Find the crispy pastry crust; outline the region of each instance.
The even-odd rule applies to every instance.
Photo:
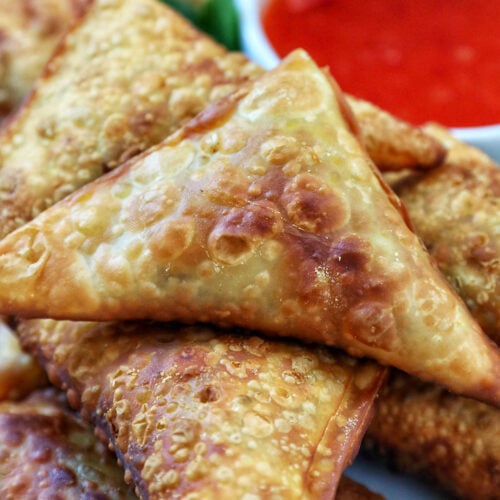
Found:
[[[385,111],[366,101],[348,96],[348,101],[359,124],[362,138],[368,153],[376,165],[383,171],[397,171],[405,169],[431,169],[441,164],[446,156],[446,146],[422,128],[416,127],[396,118]]]
[[[264,340],[256,336],[229,334],[204,327],[179,327],[148,324],[98,324],[32,320],[20,322],[19,331],[23,344],[39,357],[54,384],[67,390],[70,403],[96,424],[111,442],[141,496],[152,498],[219,498],[224,499],[246,494],[293,499],[333,498],[341,473],[356,453],[370,416],[373,401],[386,371],[374,363],[354,360],[323,348],[306,347],[291,343]]]
[[[33,499],[38,498],[57,499],[69,499],[73,498],[122,500],[136,498],[123,481],[123,472],[116,464],[116,459],[94,436],[91,429],[69,410],[62,395],[51,389],[34,392],[27,400],[16,402],[0,402],[0,496],[5,499]]]
[[[0,0],[0,118],[16,109],[28,92],[45,65],[57,44],[72,23],[83,14],[88,5],[93,0]]]
[[[4,313],[70,319],[151,319],[213,322],[223,326],[233,325],[342,347],[357,356],[364,355],[446,385],[455,391],[499,404],[499,356],[435,267],[415,235],[408,228],[346,122],[331,82],[302,51],[288,58],[281,67],[212,106],[168,140],[70,196],[6,238],[0,243],[0,310]]]
[[[157,143],[205,107],[207,103],[229,92],[242,83],[263,71],[240,54],[229,54],[220,46],[196,30],[184,19],[161,3],[153,0],[97,0],[82,19],[62,41],[25,104],[0,135],[0,234],[6,234],[74,190],[150,146]]]
[[[440,269],[467,304],[472,313],[489,336],[500,344],[500,167],[478,150],[455,139],[444,129],[431,124],[426,130],[441,140],[450,149],[446,162],[440,167],[424,174],[408,174],[392,184],[404,202],[417,232],[436,261]]]
[[[465,398],[453,395],[435,385],[427,384],[395,371],[389,382],[381,391],[375,416],[368,430],[365,446],[370,452],[385,455],[391,464],[403,471],[422,474],[433,479],[460,498],[491,500],[500,498],[500,411],[490,406]]]

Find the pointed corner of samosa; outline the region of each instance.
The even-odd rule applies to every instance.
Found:
[[[39,279],[43,272],[49,256],[49,249],[43,243],[43,236],[33,227],[26,225],[4,237],[0,242],[0,314],[7,315],[22,315],[26,310],[27,303],[31,303],[42,292],[39,288]]]

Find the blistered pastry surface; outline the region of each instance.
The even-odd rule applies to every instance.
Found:
[[[481,152],[454,139],[443,129],[430,125],[427,130],[441,140],[450,149],[445,164],[424,175],[411,176],[394,186],[405,204],[418,233],[437,262],[440,269],[464,300],[486,333],[500,344],[500,167]]]
[[[367,434],[366,447],[383,455],[395,466],[406,472],[422,474],[436,481],[459,498],[490,499],[497,498],[500,488],[500,410],[473,400],[453,395],[438,386],[427,384],[400,373],[394,373],[389,382],[381,391],[376,407],[375,415]]]
[[[358,361],[322,348],[303,347],[299,344],[266,340],[249,334],[227,333],[203,327],[180,327],[148,324],[97,324],[33,320],[21,323],[20,332],[23,343],[38,353],[54,383],[67,389],[70,401],[106,431],[140,493],[151,498],[255,498],[298,499],[329,498],[333,495],[342,471],[355,454],[371,411],[371,406],[385,371],[372,362]]]
[[[366,355],[447,385],[454,390],[498,401],[498,356],[444,279],[435,269],[419,240],[408,228],[343,117],[330,81],[303,52],[294,53],[281,67],[214,105],[167,141],[69,197],[0,243],[0,294],[2,311],[22,315],[94,320],[151,318],[160,320],[209,321],[224,325],[233,325],[340,346],[357,355]]]
[[[5,499],[30,498],[78,498],[119,500],[136,498],[123,479],[123,473],[116,463],[116,459],[95,437],[90,427],[82,422],[65,404],[64,398],[53,389],[35,392],[27,399],[17,402],[0,402],[0,496]]]
[[[38,0],[34,2],[30,0],[0,0],[0,31],[2,35],[0,39],[0,122],[3,115],[13,112],[27,94],[46,63],[57,44],[71,24],[82,14],[91,0]]]
[[[443,162],[446,154],[446,147],[438,140],[426,132],[424,128],[417,127],[398,119],[371,103],[348,95],[348,101],[358,122],[363,141],[372,160],[383,171],[397,171],[405,169],[430,169],[439,165]]]
[[[36,85],[35,91],[18,115],[0,135],[0,234],[6,234],[79,187],[164,138],[205,107],[208,102],[227,93],[237,85],[262,71],[252,64],[241,54],[229,54],[220,46],[197,31],[181,17],[160,2],[149,0],[97,0],[86,15],[64,40]]]

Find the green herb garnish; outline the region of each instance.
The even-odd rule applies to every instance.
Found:
[[[230,50],[240,50],[241,48],[239,29],[239,21],[238,14],[232,0],[161,0],[165,3],[169,5],[191,21],[194,25],[211,36],[220,43],[224,45]]]

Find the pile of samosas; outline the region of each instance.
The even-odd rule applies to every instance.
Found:
[[[239,53],[230,53],[157,0],[44,0],[37,9],[2,0],[8,13],[0,42],[0,103],[5,117],[0,133],[0,397],[0,494],[6,498],[118,498],[253,499],[379,498],[342,475],[361,447],[404,471],[421,474],[460,498],[499,498],[500,484],[500,273],[500,169],[489,157],[453,138],[445,128],[432,124],[416,128],[364,101],[343,93],[330,74],[299,49],[268,73]]]

